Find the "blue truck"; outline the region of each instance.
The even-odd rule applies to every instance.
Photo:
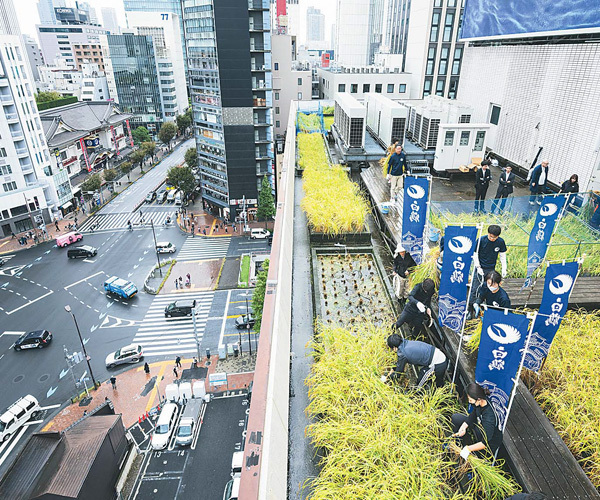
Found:
[[[124,279],[119,278],[116,276],[112,276],[104,282],[104,288],[108,293],[112,293],[120,296],[126,299],[132,298],[138,291],[137,287],[131,282]]]

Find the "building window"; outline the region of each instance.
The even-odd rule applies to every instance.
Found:
[[[382,93],[382,84],[376,84],[375,87],[375,92],[378,93]]]
[[[438,12],[434,12],[432,18],[432,25],[430,35],[430,42],[437,42],[438,40],[438,36],[440,20],[440,13]]]
[[[432,84],[432,78],[426,78],[424,81],[424,90],[423,94],[424,96],[429,95],[431,94]]]
[[[370,84],[363,84],[363,93],[367,93],[370,92]]]
[[[491,107],[490,122],[491,123],[495,125],[498,125],[500,115],[501,107],[496,105],[492,105]]]
[[[442,47],[440,54],[440,60],[439,64],[438,73],[440,75],[446,75],[447,73],[448,61],[449,51],[449,47]]]
[[[463,49],[462,47],[456,47],[454,53],[454,55],[452,67],[452,75],[458,75],[460,72],[461,59],[462,55]]]
[[[462,146],[466,146],[469,144],[470,136],[470,131],[461,131],[460,142],[459,144]]]
[[[275,92],[275,100],[279,100],[279,93],[277,92]]]
[[[430,76],[433,75],[434,71],[434,67],[436,50],[435,46],[430,46],[428,50],[428,55],[426,67],[426,75]]]
[[[344,84],[338,84],[338,92],[345,92],[345,89],[346,85]]]
[[[446,131],[445,136],[444,142],[444,146],[452,146],[453,144],[455,131]]]
[[[387,84],[387,93],[393,93],[394,91],[394,84]]]
[[[11,181],[13,182],[4,183],[3,186],[4,192],[9,192],[17,189],[17,186],[15,181]]]
[[[406,84],[399,84],[399,93],[406,93]]]
[[[476,137],[474,147],[474,151],[482,151],[485,139],[485,136],[486,132],[484,131],[478,131],[476,135]]]
[[[279,65],[276,61],[274,64],[274,70],[277,70],[275,71],[279,70]]]
[[[297,97],[298,95],[298,100],[302,100],[302,92],[298,92]]]
[[[351,84],[351,93],[357,93],[358,91],[358,84]]]
[[[446,14],[444,30],[443,39],[444,42],[450,42],[452,39],[452,32],[454,21],[454,16],[455,16],[454,12],[447,12]]]
[[[456,7],[456,0],[448,0],[447,5],[447,7]]]
[[[459,116],[459,123],[470,123],[471,119],[471,115],[469,114],[464,114]]]
[[[436,85],[436,95],[438,95],[443,96],[445,84],[445,78],[441,77],[443,78],[438,78]]]
[[[8,175],[12,174],[12,170],[10,166],[8,165],[0,165],[0,173],[3,175]]]
[[[302,84],[302,78],[300,78],[302,77],[298,78],[298,85],[301,86]]]
[[[280,122],[278,119],[276,122],[276,127],[279,128],[280,126]]]
[[[279,107],[275,107],[275,114],[280,114],[280,109]]]
[[[5,148],[0,148],[0,157],[5,157],[7,156]]]

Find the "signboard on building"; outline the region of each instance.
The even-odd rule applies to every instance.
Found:
[[[91,166],[87,150],[84,139],[80,139],[80,143],[82,151],[88,172],[92,171],[91,170]]]
[[[120,154],[117,140],[115,131],[114,126],[110,126],[112,138],[113,141],[117,156],[121,155]]]
[[[226,385],[227,383],[227,373],[223,372],[221,373],[217,373],[209,374],[209,383],[211,386],[215,386]]]
[[[125,122],[127,127],[128,137],[129,135],[130,144],[133,149],[134,146],[134,141],[133,139],[130,125],[129,120],[126,120]]]
[[[91,138],[87,138],[85,139],[85,143],[87,148],[95,148],[99,147],[100,143],[99,138],[97,137],[93,137]]]
[[[229,202],[230,205],[242,205],[244,201],[243,199],[237,199],[239,200],[234,199],[230,199]],[[257,199],[247,199],[246,202],[247,205],[252,205],[257,204]]]

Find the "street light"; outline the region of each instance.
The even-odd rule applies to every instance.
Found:
[[[153,224],[153,220],[151,218],[151,227],[152,229],[155,246],[155,250],[157,258],[158,265],[158,269],[161,277],[162,277],[162,272],[160,260],[160,255],[158,251],[157,243],[154,226]]]
[[[93,374],[90,362],[90,358],[87,354],[85,346],[77,323],[76,318],[69,305],[65,305],[64,308],[72,317],[74,321],[79,338],[82,348],[88,367],[89,372],[93,382],[95,389],[97,386],[97,384]]]

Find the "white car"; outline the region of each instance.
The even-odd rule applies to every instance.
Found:
[[[269,237],[271,233],[267,230],[262,228],[256,228],[251,230],[250,238],[253,239],[264,239]]]
[[[5,412],[0,415],[0,442],[3,442],[22,427],[31,417],[34,412],[40,409],[39,403],[35,397],[31,395],[26,396],[21,398],[9,407]]]
[[[170,242],[158,242],[156,246],[156,249],[157,253],[174,253],[176,250],[176,246],[174,245]]]
[[[105,360],[105,364],[108,369],[118,365],[128,363],[136,363],[143,359],[143,349],[141,345],[137,344],[130,344],[108,355]]]

